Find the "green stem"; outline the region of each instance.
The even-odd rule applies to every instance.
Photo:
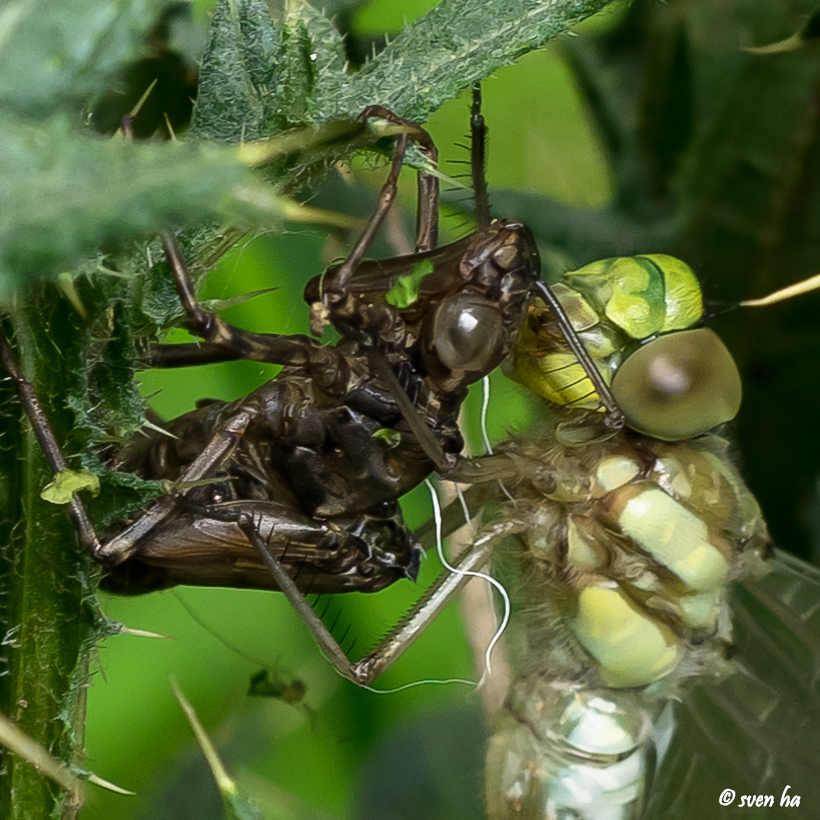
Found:
[[[18,401],[6,382],[2,399],[3,438],[0,453],[0,503],[2,507],[2,572],[0,594],[3,635],[1,659],[4,673],[0,680],[0,710],[26,734],[59,759],[69,763],[76,761],[84,743],[84,691],[88,681],[88,652],[95,639],[97,618],[89,583],[92,568],[88,556],[80,549],[64,509],[41,500],[40,491],[51,479],[50,471]],[[27,377],[35,386],[60,442],[71,442],[74,417],[64,404],[76,362],[77,332],[68,303],[53,292],[40,295],[30,308],[15,314],[16,354]],[[76,813],[76,796],[68,796],[26,760],[11,753],[4,753],[4,777],[0,779],[0,805],[3,819],[69,817]]]

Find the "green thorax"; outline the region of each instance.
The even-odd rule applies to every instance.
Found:
[[[622,361],[639,343],[664,333],[693,327],[701,320],[703,313],[701,289],[693,270],[680,260],[659,253],[633,257],[619,257],[594,262],[578,270],[565,273],[552,288],[608,385]],[[549,310],[540,303],[532,305],[519,341],[511,358],[507,374],[550,402],[579,409],[600,409],[600,400],[585,372],[570,351]]]
[[[703,317],[701,289],[693,272],[685,263],[666,255],[645,255],[636,257],[607,259],[566,274],[552,288],[581,344],[586,348],[625,419],[626,425],[643,434],[668,441],[680,441],[705,433],[734,418],[739,408],[742,394],[740,375],[730,352],[711,329],[699,326]],[[523,330],[508,364],[508,375],[557,406],[571,412],[603,410],[601,399],[582,364],[575,358],[553,311],[538,300],[530,306]]]

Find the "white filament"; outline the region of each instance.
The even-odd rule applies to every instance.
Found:
[[[510,618],[511,606],[509,597],[503,585],[489,574],[478,571],[463,570],[450,564],[444,554],[442,542],[442,520],[440,504],[437,493],[427,478],[425,481],[430,491],[436,525],[436,549],[443,566],[451,572],[460,575],[481,578],[497,590],[503,602],[503,616],[500,624],[488,645],[484,655],[484,670],[476,686],[477,688],[481,687],[492,673],[491,654],[506,628]]]
[[[492,456],[493,450],[489,438],[487,428],[487,421],[490,398],[490,384],[489,377],[485,376],[481,381],[482,387],[482,402],[480,419],[481,433],[486,453]]]

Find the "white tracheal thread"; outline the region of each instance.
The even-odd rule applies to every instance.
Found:
[[[458,678],[442,679],[426,679],[409,682],[401,686],[387,689],[378,689],[368,685],[361,686],[364,690],[377,694],[393,694],[422,685],[456,683],[469,685],[479,689],[491,672],[490,654],[504,630],[509,619],[510,605],[506,591],[501,584],[488,575],[478,572],[461,570],[450,565],[443,553],[442,538],[442,520],[440,504],[437,494],[429,479],[425,479],[425,483],[430,493],[434,514],[436,537],[436,549],[443,566],[451,572],[459,574],[483,578],[498,588],[505,602],[505,613],[501,625],[491,641],[485,654],[485,669],[479,681]],[[466,505],[462,498],[466,522],[469,523]],[[335,670],[341,675],[341,671]]]
[[[425,685],[460,684],[465,684],[476,688],[479,684],[472,680],[457,678],[449,678],[447,679],[424,679],[409,682],[400,686],[386,689],[380,689],[367,685],[360,685],[360,688],[374,694],[385,695],[398,693],[402,691]],[[342,673],[335,670],[343,677]]]
[[[493,451],[491,443],[489,439],[487,427],[487,421],[490,398],[490,384],[489,377],[485,376],[481,381],[482,387],[482,402],[480,420],[481,433],[485,449],[488,455],[492,455]]]
[[[436,549],[442,565],[451,573],[483,579],[497,590],[503,602],[503,616],[500,624],[488,645],[484,657],[484,670],[475,688],[480,688],[492,673],[491,653],[503,634],[510,619],[511,607],[510,600],[505,588],[500,582],[488,574],[478,571],[462,570],[450,564],[444,554],[442,542],[442,520],[440,504],[436,491],[427,478],[425,482],[429,489],[434,510],[434,516],[436,524]]]
[[[480,418],[480,426],[482,438],[487,455],[493,455],[493,449],[488,435],[487,422],[491,388],[489,377],[485,376],[481,381],[482,387],[482,404]],[[515,506],[515,500],[507,489],[503,482],[499,480],[498,484],[501,490]],[[469,521],[469,516],[466,512],[466,505],[459,490],[459,497],[462,498],[462,506],[465,510],[465,516]]]
[[[235,644],[230,641],[218,630],[205,622],[188,602],[184,600],[177,590],[171,590],[172,594],[193,620],[210,634],[227,649],[242,658],[271,671],[277,673],[278,661],[277,666],[273,667],[267,662],[245,652]],[[393,694],[422,685],[433,684],[463,684],[475,687],[481,684],[473,680],[457,678],[450,678],[446,679],[426,679],[409,682],[400,686],[387,689],[378,689],[368,685],[361,686],[361,688],[376,694]],[[334,671],[343,678],[347,679],[341,671],[334,667]]]
[[[436,525],[436,549],[443,566],[451,572],[462,575],[481,578],[497,589],[503,601],[504,613],[499,626],[488,645],[484,657],[485,661],[484,670],[478,682],[460,678],[444,679],[429,679],[410,682],[401,686],[387,689],[379,689],[366,685],[360,688],[378,694],[391,694],[426,684],[436,684],[455,683],[466,684],[480,688],[492,673],[491,654],[506,628],[510,618],[511,606],[508,594],[502,584],[488,574],[476,571],[464,571],[450,565],[443,553],[442,538],[442,519],[440,505],[436,490],[427,478],[425,482],[430,493],[433,506]],[[488,433],[487,422],[490,398],[490,379],[486,376],[481,380],[482,388],[482,402],[480,418],[480,429],[486,453],[492,455],[493,451]],[[456,484],[456,492],[464,512],[465,523],[469,523],[470,519],[469,511],[461,489]],[[502,484],[502,488],[508,496],[510,495]]]

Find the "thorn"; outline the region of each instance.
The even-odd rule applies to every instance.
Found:
[[[114,793],[129,796],[135,796],[136,792],[121,787],[91,772],[78,772],[78,775],[81,779]]]
[[[319,617],[322,621],[323,620],[327,614],[330,606],[330,598],[328,597],[325,601],[325,605],[323,610]]]
[[[120,625],[120,628],[117,634],[129,635],[139,637],[153,638],[175,640],[174,637],[146,630],[131,628],[124,625]]]
[[[78,788],[78,779],[65,764],[53,757],[48,750],[24,732],[12,721],[4,715],[0,715],[0,744],[36,768],[44,775],[50,778],[67,792],[76,792]]]
[[[143,426],[153,430],[161,434],[173,439],[178,440],[178,437],[168,431],[146,419]]]
[[[820,273],[791,285],[778,290],[764,297],[742,301],[740,305],[744,307],[755,307],[766,306],[798,296],[820,288]]]
[[[169,133],[170,139],[173,142],[177,142],[178,140],[172,125],[166,112],[163,112],[164,121]]]
[[[71,274],[65,272],[59,274],[57,278],[57,284],[81,318],[87,319],[88,315],[77,291]]]
[[[236,794],[237,790],[236,784],[228,774],[212,743],[194,710],[181,691],[175,680],[172,676],[170,682],[175,695],[182,708],[207,761],[219,789],[223,797]]]
[[[807,42],[798,32],[785,39],[780,41],[757,47],[742,47],[741,50],[752,54],[763,55],[781,53],[796,50]]]
[[[151,83],[128,115],[126,115],[130,120],[137,116],[138,113],[158,82],[157,77]],[[128,137],[121,126],[112,136],[112,139],[122,139]]]

